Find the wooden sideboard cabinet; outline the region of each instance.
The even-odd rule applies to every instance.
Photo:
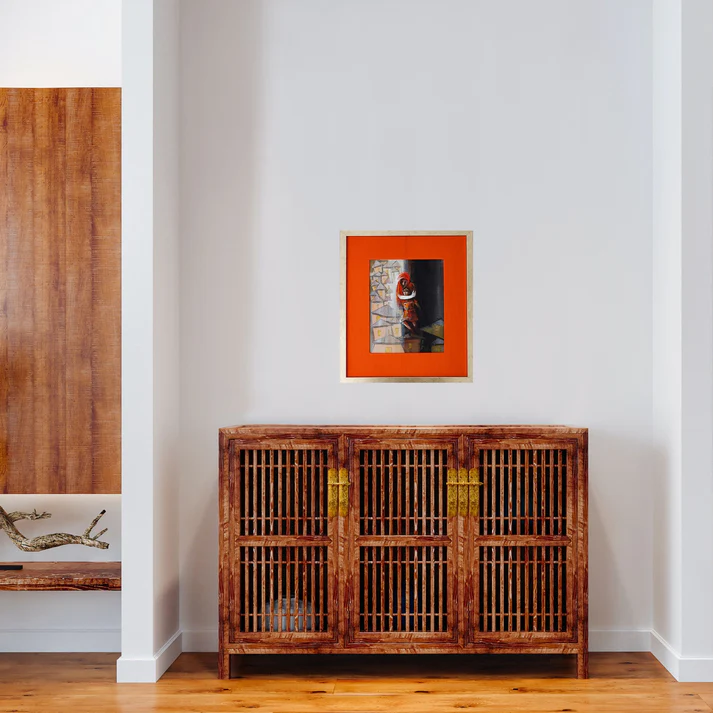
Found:
[[[578,677],[588,676],[587,497],[588,429],[548,426],[261,426],[228,427],[220,430],[220,587],[219,676],[230,677],[230,655],[250,653],[576,653]]]

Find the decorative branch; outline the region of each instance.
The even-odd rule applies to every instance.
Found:
[[[76,544],[108,550],[109,544],[98,539],[107,531],[107,527],[94,536],[92,531],[106,511],[102,510],[94,519],[82,535],[75,535],[64,533],[56,533],[30,538],[25,537],[17,528],[14,523],[23,520],[39,520],[51,518],[51,514],[46,512],[39,513],[35,510],[31,513],[13,512],[8,514],[0,505],[0,529],[4,531],[18,548],[25,552],[37,552],[69,544]]]
[[[8,516],[11,520],[13,522],[24,520],[28,520],[32,521],[36,520],[47,519],[51,517],[51,514],[47,512],[39,513],[34,509],[32,513],[14,512],[8,514]]]

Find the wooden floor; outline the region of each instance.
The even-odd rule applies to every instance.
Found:
[[[574,658],[551,656],[322,656],[247,656],[231,681],[219,681],[216,675],[216,656],[211,654],[183,654],[157,684],[114,684],[116,654],[0,654],[0,712],[101,713],[107,711],[201,713],[238,711],[279,712],[323,712],[374,711],[439,713],[443,711],[554,712],[618,712],[657,713],[666,711],[710,713],[713,709],[713,684],[678,684],[650,654],[591,654],[591,679],[584,681],[573,679]]]

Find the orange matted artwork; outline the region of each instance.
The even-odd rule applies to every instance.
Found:
[[[341,235],[342,342],[341,347],[341,381],[472,381],[472,231],[408,232],[355,232],[343,231]]]

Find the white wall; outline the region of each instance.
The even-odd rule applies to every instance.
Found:
[[[656,466],[653,651],[677,678],[684,681],[713,680],[713,615],[710,604],[713,588],[713,531],[710,526],[710,514],[713,510],[713,262],[713,32],[713,5],[706,0],[656,0],[654,7],[654,299],[654,402]]]
[[[653,352],[654,461],[652,470],[654,491],[654,547],[653,624],[656,635],[679,653],[681,649],[682,596],[681,495],[682,464],[681,423],[681,176],[681,0],[654,0],[653,93],[653,245],[654,249],[653,296],[654,331]]]
[[[121,86],[121,0],[62,0],[4,0],[0,4],[0,26],[3,30],[0,45],[0,87]],[[119,593],[0,592],[0,651],[118,651],[120,640],[120,597]],[[103,538],[111,544],[108,550],[69,546],[37,554],[21,553],[4,536],[0,537],[0,561],[105,560],[121,560],[121,496],[38,496],[1,496],[2,505],[12,510],[37,509],[52,512],[52,520],[21,524],[22,532],[34,535],[55,531],[82,532],[101,509],[107,510],[102,524],[110,529]]]
[[[238,422],[356,423],[567,423],[591,428],[590,573],[592,644],[594,648],[648,648],[652,611],[652,532],[650,474],[652,463],[652,207],[651,134],[652,10],[650,0],[509,0],[493,2],[466,0],[254,1],[184,0],[182,5],[181,282],[181,616],[185,649],[215,648],[217,612],[217,428]],[[339,233],[340,229],[472,229],[474,233],[474,380],[472,384],[339,384]],[[307,330],[305,315],[320,329]]]
[[[178,627],[178,529],[177,512],[178,390],[178,235],[177,231],[178,173],[177,153],[178,147],[177,99],[178,93],[178,4],[170,0],[123,0],[123,119],[122,208],[123,228],[122,279],[122,455],[123,463],[122,494],[124,509],[124,554],[122,592],[122,655],[117,664],[117,679],[123,682],[152,682],[158,679],[182,649]]]
[[[115,87],[121,85],[121,0],[3,0],[0,4],[0,26],[2,33],[0,44],[0,87]]]
[[[178,635],[179,627],[179,471],[178,451],[180,422],[179,417],[179,229],[178,224],[179,202],[179,3],[174,0],[154,0],[154,301],[154,531],[155,543],[154,566],[154,646],[156,652]],[[166,655],[161,665],[170,664],[180,650],[179,640],[174,651]]]
[[[713,510],[713,4],[708,0],[686,0],[682,4],[682,230],[684,238],[682,256],[682,365],[683,429],[682,433],[684,478],[682,492],[682,598],[683,612],[682,647],[684,680],[713,680],[713,531],[711,514]]]

